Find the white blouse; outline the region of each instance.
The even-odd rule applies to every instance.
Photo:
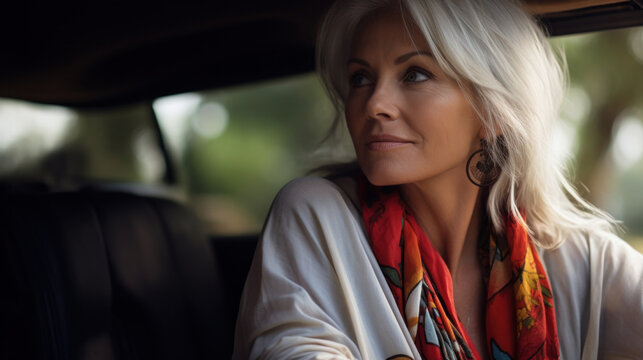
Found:
[[[370,246],[356,199],[355,184],[349,180],[338,184],[322,178],[307,177],[292,181],[281,190],[274,202],[257,248],[242,297],[236,326],[234,359],[388,359],[401,354],[416,359],[420,358]],[[548,274],[554,296],[562,359],[643,359],[643,256],[616,236],[589,237],[579,235],[567,239],[560,248],[540,251],[540,256]]]

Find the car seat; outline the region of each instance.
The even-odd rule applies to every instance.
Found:
[[[112,191],[81,191],[61,193],[51,193],[44,191],[0,191],[0,351],[0,359],[221,359],[229,358],[232,346],[234,319],[241,284],[237,284],[232,297],[227,295],[213,248],[196,218],[183,206],[171,200]],[[243,263],[233,282],[243,281],[248,264]],[[250,258],[255,245],[246,248],[246,259]]]

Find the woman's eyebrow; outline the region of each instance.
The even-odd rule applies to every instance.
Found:
[[[348,64],[353,63],[357,63],[363,65],[367,67],[370,67],[370,65],[367,61],[357,58],[350,58],[347,62]]]
[[[424,55],[426,56],[433,57],[432,53],[428,51],[414,51],[400,56],[393,62],[397,65],[398,65],[406,61],[412,57],[418,55]]]
[[[412,57],[418,55],[423,55],[431,57],[433,57],[432,53],[428,51],[414,51],[406,54],[402,55],[395,59],[394,64],[398,65],[406,61]],[[353,63],[357,63],[365,66],[370,67],[370,65],[367,61],[357,58],[350,58],[347,62],[348,64]]]

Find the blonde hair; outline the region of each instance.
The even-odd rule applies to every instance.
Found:
[[[544,34],[535,21],[518,2],[509,0],[339,0],[331,7],[322,25],[318,39],[317,58],[318,71],[328,94],[338,112],[333,128],[342,121],[344,102],[348,94],[347,64],[353,34],[362,19],[373,11],[386,7],[399,7],[405,23],[414,25],[423,35],[434,57],[443,70],[458,82],[482,120],[492,159],[502,167],[501,175],[489,190],[487,211],[495,230],[502,233],[506,213],[523,222],[522,210],[526,220],[524,224],[537,244],[547,248],[558,246],[571,232],[586,231],[613,232],[615,220],[584,200],[566,178],[563,163],[552,153],[551,136],[564,90],[565,76]],[[495,140],[498,133],[503,135],[507,153]]]

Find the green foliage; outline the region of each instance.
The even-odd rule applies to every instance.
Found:
[[[275,194],[286,182],[305,173],[311,166],[305,162],[305,156],[316,148],[324,136],[332,117],[331,108],[315,76],[311,74],[262,84],[216,91],[203,95],[203,103],[216,102],[224,106],[229,116],[228,125],[221,135],[211,138],[203,137],[193,130],[188,137],[188,146],[183,158],[190,191],[196,194],[224,194],[232,196],[259,218],[264,218]]]
[[[571,88],[581,89],[588,97],[590,101],[589,113],[576,124],[577,137],[576,170],[577,182],[586,185],[589,190],[588,199],[611,212],[618,218],[624,220],[624,224],[629,233],[627,237],[643,235],[643,200],[641,188],[643,176],[643,160],[639,157],[631,168],[622,168],[614,158],[613,148],[625,144],[615,144],[616,133],[626,114],[638,114],[638,122],[643,123],[641,116],[643,112],[643,28],[635,28],[557,38],[552,40],[553,45],[563,47],[568,65]]]

